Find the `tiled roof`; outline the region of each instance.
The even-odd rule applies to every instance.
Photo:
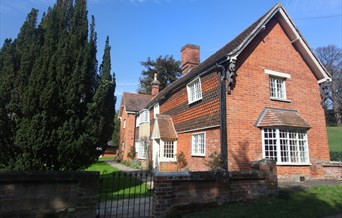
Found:
[[[231,41],[219,50],[204,61],[197,67],[184,76],[180,78],[173,83],[169,85],[161,91],[158,94],[146,107],[148,108],[160,100],[164,96],[178,87],[188,82],[200,74],[204,72],[213,66],[217,63],[227,58],[230,53],[235,52],[240,49],[241,45],[245,43],[248,39],[252,37],[253,33],[262,27],[265,19],[270,17],[270,16],[277,8],[282,6],[280,4],[276,4],[274,7],[261,17],[255,22],[236,37]]]
[[[295,110],[291,110],[274,108],[270,108],[266,107],[259,117],[257,121],[256,122],[256,126],[259,127],[293,127],[310,128],[310,126],[303,117],[301,117],[299,113]]]
[[[159,128],[160,138],[163,140],[175,140],[178,138],[176,133],[175,130],[171,116],[158,114],[157,116],[156,114],[156,119],[158,123]]]
[[[127,111],[138,112],[144,108],[151,100],[151,95],[149,95],[133,93],[124,92],[122,97],[122,101],[121,106],[125,106],[126,110]]]

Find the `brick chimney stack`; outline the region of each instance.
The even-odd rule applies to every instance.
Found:
[[[193,69],[197,67],[200,63],[200,47],[197,45],[189,44],[184,45],[181,50],[181,55],[182,59],[181,66],[183,76],[185,75]]]
[[[154,79],[151,83],[151,94],[153,98],[159,93],[159,87],[160,83],[157,79],[157,73],[154,73]]]

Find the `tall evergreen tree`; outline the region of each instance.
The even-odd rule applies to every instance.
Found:
[[[104,142],[109,141],[111,137],[113,123],[115,98],[114,94],[115,86],[115,80],[98,78],[97,72],[96,47],[97,36],[95,30],[95,20],[92,16],[89,32],[88,25],[86,1],[82,0],[57,0],[57,3],[44,14],[40,23],[37,27],[37,10],[32,10],[22,27],[18,36],[14,41],[6,40],[0,52],[0,161],[0,167],[9,169],[28,170],[77,170],[87,166],[97,159],[97,147],[103,146]],[[109,41],[108,46],[110,52]]]
[[[151,82],[153,81],[155,73],[158,73],[158,79],[160,83],[160,90],[164,89],[165,87],[173,82],[182,75],[181,67],[180,69],[181,62],[176,60],[171,56],[166,55],[165,57],[159,56],[156,60],[152,60],[149,56],[146,61],[141,62],[141,65],[146,68],[146,69],[141,72],[141,76],[139,79],[140,84],[138,90],[139,93],[144,94],[151,94]]]

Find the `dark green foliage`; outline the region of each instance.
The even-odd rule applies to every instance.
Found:
[[[342,163],[342,152],[336,151],[330,151],[330,160],[333,161],[341,161]]]
[[[159,56],[156,60],[152,60],[149,56],[146,61],[142,62],[141,61],[141,65],[147,69],[142,71],[142,75],[139,79],[140,83],[139,87],[138,92],[142,94],[151,94],[151,83],[153,80],[155,73],[158,73],[158,80],[160,83],[160,90],[164,89],[168,85],[172,83],[176,80],[182,75],[180,66],[181,62],[176,60],[171,56],[166,55],[165,57]]]
[[[38,11],[34,9],[30,12],[17,37],[14,41],[6,39],[0,52],[0,168],[22,170],[75,170],[87,167],[97,159],[99,153],[97,147],[105,147],[112,136],[115,99],[114,95],[115,83],[111,76],[104,78],[97,75],[96,42],[95,22],[93,16],[91,23],[88,37],[88,25],[86,1],[82,0],[58,0],[56,4],[45,13],[37,27],[37,19]],[[110,49],[107,51],[106,62],[110,61]],[[110,65],[106,69],[106,73],[110,75]],[[108,39],[106,47],[110,48]]]
[[[112,137],[112,146],[117,148],[119,147],[120,135],[120,119],[118,117],[119,112],[117,111],[114,118],[114,131]]]

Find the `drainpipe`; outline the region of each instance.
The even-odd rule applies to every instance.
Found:
[[[226,92],[230,95],[234,85],[235,73],[235,67],[236,57],[232,57],[234,58],[228,58],[229,62],[227,70],[225,66],[224,66],[222,62],[220,64],[216,64],[216,67],[220,69],[220,135],[221,151],[222,159],[221,166],[223,170],[228,172],[228,144],[227,137],[228,139],[227,126],[227,110],[226,105],[227,107],[226,96]],[[227,92],[226,85],[226,79],[228,82],[227,84],[228,90]]]
[[[226,82],[227,78],[226,69],[223,65],[220,64],[216,64],[217,68],[221,69],[220,70],[220,136],[221,152],[222,158],[221,162],[221,166],[224,171],[228,171],[228,156],[227,145],[228,147],[227,138],[227,121],[226,117],[227,113],[226,106]]]

